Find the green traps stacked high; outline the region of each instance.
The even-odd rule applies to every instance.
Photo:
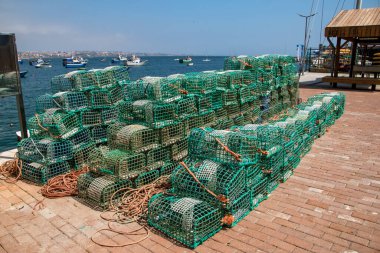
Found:
[[[219,209],[214,207],[206,202],[194,198],[186,197],[180,197],[162,194],[158,194],[151,198],[149,202],[148,220],[148,224],[154,227],[191,248],[195,248],[204,241],[222,229],[221,222],[222,215]]]
[[[182,233],[177,235],[172,229],[179,223],[176,216],[174,217],[171,209],[158,208],[152,204],[155,198],[165,200],[170,198],[177,199],[189,198],[198,203],[203,202],[218,210],[221,223],[229,227],[234,226],[265,199],[280,183],[284,182],[290,177],[302,158],[310,149],[314,139],[324,133],[322,125],[331,126],[335,120],[341,116],[345,101],[343,93],[324,93],[310,98],[306,102],[286,111],[264,124],[247,124],[243,126],[233,126],[228,130],[217,130],[210,128],[197,128],[192,130],[189,137],[189,158],[179,164],[174,170],[171,177],[172,188],[168,195],[157,195],[153,197],[149,206],[149,224],[190,247],[195,247],[208,237],[194,244],[183,238],[183,228],[173,229]],[[193,229],[191,236],[198,235]],[[159,222],[161,216],[166,218]],[[272,99],[278,100],[274,95]],[[214,234],[210,232],[209,237]],[[224,115],[219,110],[220,115]]]

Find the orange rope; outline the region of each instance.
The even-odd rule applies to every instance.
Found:
[[[240,62],[244,64],[244,65],[252,68],[253,66],[241,60],[237,60]]]
[[[5,182],[10,183],[16,183],[21,176],[22,174],[22,160],[15,158],[15,159],[7,161],[1,164],[0,165],[0,175],[4,178],[2,178]]]
[[[188,91],[187,90],[176,87],[174,85],[170,84],[169,83],[169,87],[171,87],[178,90],[181,94],[188,95]]]
[[[56,136],[50,133],[48,129],[43,126],[42,125],[38,116],[40,115],[36,113],[35,115],[37,122],[38,126],[45,131],[47,131],[52,137],[58,139],[63,137],[60,135]]]
[[[186,170],[200,186],[203,189],[215,198],[221,202],[225,204],[226,204],[230,201],[225,196],[220,194],[221,195],[216,195],[213,191],[209,190],[205,185],[201,183],[194,173],[190,170],[186,164],[183,161],[179,163],[179,164],[186,169]]]

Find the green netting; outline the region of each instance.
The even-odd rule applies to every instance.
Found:
[[[257,184],[251,186],[252,199],[252,203],[253,207],[257,206],[260,202],[266,199],[268,194],[268,181],[267,177],[263,177]]]
[[[146,153],[147,161],[147,168],[150,170],[157,169],[161,167],[166,163],[171,161],[170,152],[169,148],[159,147],[149,151]]]
[[[66,92],[60,92],[53,95],[53,96],[55,107],[58,107],[66,111],[74,111],[72,112],[80,111],[88,107],[89,105],[88,99],[84,92],[78,92],[68,91]]]
[[[251,191],[246,191],[245,193],[241,194],[241,196],[233,202],[230,208],[230,209],[225,213],[233,216],[233,222],[227,226],[232,227],[234,226],[252,211],[253,207],[253,205]]]
[[[118,180],[114,177],[110,175],[100,176],[96,174],[90,172],[80,175],[78,178],[78,197],[87,204],[95,208],[103,209],[107,209],[110,203],[110,199],[113,194],[113,200],[117,201],[121,196],[124,192],[120,192],[115,194],[115,192],[123,188],[132,187],[132,182],[129,180]]]
[[[158,147],[159,140],[159,136],[157,131],[141,125],[128,125],[124,123],[114,123],[108,127],[107,131],[108,145],[112,148],[117,148],[130,151],[141,152],[149,150]]]
[[[145,170],[146,166],[146,158],[145,154],[141,153],[134,153],[130,152],[120,159],[119,168],[118,172],[117,170],[115,174],[115,175],[121,178],[132,178],[136,176],[140,173]]]
[[[119,118],[119,111],[117,107],[115,106],[110,106],[112,107],[101,109],[100,115],[101,113],[102,124],[105,125],[109,125],[109,124],[117,122]]]
[[[188,139],[186,136],[185,138],[178,140],[173,144],[170,147],[170,151],[171,159],[174,161],[181,161],[185,159],[188,155]]]
[[[216,91],[208,93],[203,96],[207,96],[211,97],[212,109],[215,110],[219,109],[223,107],[223,95],[224,91],[223,90],[219,90],[217,89]]]
[[[235,200],[238,199],[245,189],[245,172],[243,168],[234,168],[209,160],[187,160],[184,162],[202,184],[217,195],[222,195],[228,199],[228,203],[223,204],[217,199],[206,191],[203,187],[199,185],[182,165],[179,165],[177,169],[173,172],[171,180],[174,193],[180,196],[185,196],[197,198],[219,206],[223,206],[228,209],[229,209]]]
[[[235,89],[228,89],[224,91],[223,96],[223,105],[226,106],[234,105],[238,105],[237,92],[237,90]]]
[[[235,117],[240,115],[241,111],[240,113],[240,108],[238,104],[233,104],[235,105],[231,105],[225,106],[229,118],[235,118]]]
[[[215,125],[217,119],[216,114],[214,111],[207,111],[199,115],[202,117],[203,127],[211,127]]]
[[[184,78],[182,82],[182,88],[187,92],[191,94],[205,94],[216,90],[217,84],[217,78],[215,73],[210,72],[206,73],[202,72],[193,72],[191,73],[186,73]]]
[[[248,85],[250,86],[245,86],[238,89],[237,94],[238,92],[238,100],[240,104],[242,104],[250,102],[257,100],[259,100],[259,97],[256,90],[257,89],[256,86],[252,85]]]
[[[90,132],[88,129],[82,128],[84,129],[81,129],[77,132],[71,136],[66,139],[71,142],[73,146],[73,149],[74,151],[78,149],[82,146],[92,142],[93,140]]]
[[[134,187],[138,188],[144,185],[151,183],[157,179],[159,178],[160,174],[159,175],[159,170],[153,170],[149,171],[140,173],[134,181]]]
[[[124,100],[117,103],[116,106],[119,112],[118,111],[119,117],[119,121],[126,123],[131,123],[134,121],[133,112],[133,102],[129,100]]]
[[[185,133],[184,130],[184,124],[181,122],[176,122],[171,125],[166,126],[159,129],[158,128],[159,136],[159,143],[163,146],[167,146],[172,144],[183,138]]]
[[[69,163],[65,161],[56,163],[51,163],[47,164],[36,162],[28,162],[24,161],[22,165],[22,177],[23,179],[31,181],[37,184],[45,184],[51,178],[64,173],[68,172],[70,169]]]
[[[27,127],[29,131],[29,133],[32,138],[36,138],[40,139],[42,138],[49,137],[49,132],[42,126],[43,114],[37,114],[29,119],[28,119],[27,123]]]
[[[118,174],[119,170],[120,160],[124,157],[128,155],[127,152],[120,150],[117,149],[111,150],[106,146],[101,146],[99,147],[94,149],[89,155],[90,164],[90,169],[96,172],[98,172],[102,174]]]
[[[151,79],[146,80],[148,83],[146,90],[147,95],[148,99],[159,101],[168,102],[172,102],[181,99],[181,98],[186,92],[181,88],[182,86],[182,80],[184,79],[172,77],[163,77],[165,78]]]
[[[147,98],[146,95],[145,91],[148,84],[144,81],[142,80],[139,80],[135,81],[123,81],[118,83],[124,86],[123,87],[124,99],[127,100],[133,101],[138,100],[145,99]]]
[[[160,170],[160,176],[169,175],[171,175],[174,170],[178,165],[179,164],[174,162],[172,163],[168,163],[161,167]]]
[[[257,153],[256,149],[257,145],[257,140],[251,136],[225,130],[201,129],[193,129],[189,138],[189,156],[196,159],[204,158],[202,159],[211,159],[218,162],[232,164],[254,164],[257,160]]]
[[[87,127],[100,126],[102,123],[102,117],[101,110],[99,109],[89,109],[82,111],[80,114],[80,120],[83,127]]]
[[[204,96],[194,96],[195,98],[197,107],[199,114],[202,114],[211,110],[212,110],[212,97],[208,95]]]
[[[43,127],[48,129],[49,134],[53,136],[60,136],[63,138],[67,138],[78,131],[81,127],[81,123],[79,119],[77,114],[73,113],[67,113],[60,110],[54,109],[48,109],[42,116],[42,120],[41,122]]]
[[[162,194],[157,194],[150,199],[148,206],[148,224],[152,226],[189,247],[194,248],[222,229],[220,222],[222,215],[219,209],[214,207],[203,201],[193,198],[186,197],[182,198],[174,196],[169,196]]]
[[[110,101],[111,99],[111,103],[114,104],[124,99],[124,95],[123,86],[124,85],[117,83],[110,85],[104,88],[108,90]]]
[[[189,117],[195,116],[198,113],[195,99],[192,95],[191,97],[186,97],[179,100],[175,102],[175,109],[177,116],[181,119],[185,119]]]
[[[89,95],[90,97],[90,104],[91,108],[95,109],[100,108],[106,108],[112,105],[112,100],[111,95],[107,89],[96,89],[98,90],[94,90],[90,91]]]
[[[94,150],[96,146],[94,142],[87,142],[86,144],[82,145],[76,149],[75,150],[73,153],[73,162],[74,168],[80,169],[81,168],[86,165],[89,165],[90,161],[89,156],[90,158],[90,152],[91,154]]]
[[[235,57],[229,57],[225,59],[224,64],[224,70],[239,70],[240,68],[241,62]]]
[[[203,118],[200,114],[199,116],[194,116],[186,118],[188,119],[183,120],[184,127],[185,131],[185,134],[188,135],[192,129],[196,128],[201,127],[204,125],[203,122]]]
[[[59,107],[55,103],[51,94],[44,94],[46,95],[42,95],[36,98],[35,105],[36,103],[36,112],[39,113],[43,113],[48,109],[55,108]]]

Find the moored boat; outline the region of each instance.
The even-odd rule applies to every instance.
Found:
[[[23,78],[25,77],[28,72],[29,71],[20,71],[20,77]]]
[[[63,66],[65,66],[67,68],[78,68],[85,67],[87,63],[88,62],[81,57],[71,57],[69,58],[64,58],[63,61]]]
[[[147,61],[148,60],[142,61],[141,62],[141,58],[137,57],[136,55],[132,55],[132,58],[131,59],[126,61],[125,64],[127,66],[140,66],[144,65]]]
[[[188,56],[185,58],[179,59],[179,63],[188,63],[192,62],[192,58]]]

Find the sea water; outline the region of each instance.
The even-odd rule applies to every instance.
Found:
[[[140,57],[144,60],[148,60],[147,64],[143,66],[130,67],[129,72],[131,80],[135,80],[147,76],[166,76],[177,73],[196,72],[210,70],[219,70],[223,69],[223,64],[225,57],[207,57],[212,61],[206,62],[201,61],[206,57],[199,56],[197,57],[192,57],[194,65],[189,67],[185,64],[179,64],[175,59],[181,57],[175,56],[157,56],[153,57]],[[21,78],[26,117],[27,120],[35,114],[35,100],[37,97],[51,92],[50,85],[50,81],[52,77],[75,70],[76,69],[67,69],[63,67],[61,57],[54,59],[50,59],[52,66],[51,68],[37,68],[30,66],[27,60],[20,64],[20,71],[28,71],[25,78]],[[16,97],[10,97],[0,98],[0,151],[17,148],[17,141],[16,132],[20,130],[18,118],[18,114],[16,102]],[[104,57],[88,58],[88,63],[85,69],[104,68],[111,65],[111,58],[106,58],[106,61],[100,61]]]

